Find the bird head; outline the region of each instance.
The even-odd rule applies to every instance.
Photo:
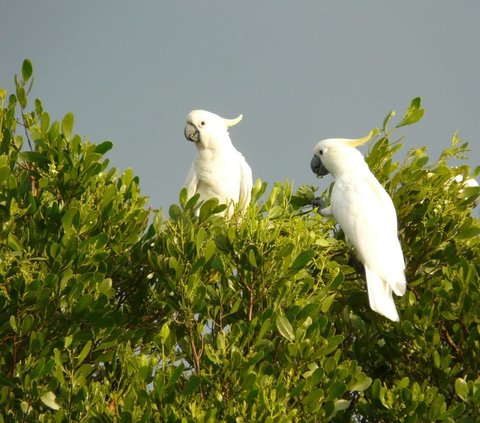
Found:
[[[366,143],[374,134],[373,130],[366,136],[359,139],[328,139],[320,141],[314,148],[314,155],[311,160],[311,170],[318,176],[323,176],[331,172],[334,177],[345,170],[352,170],[361,164],[366,165],[360,152],[355,147]]]
[[[236,119],[226,119],[213,113],[203,110],[192,110],[187,117],[187,123],[185,127],[184,132],[186,139],[195,143],[198,148],[210,148],[218,146],[219,143],[231,142],[228,135],[228,128],[229,128],[239,123],[242,119],[244,115],[240,114]]]

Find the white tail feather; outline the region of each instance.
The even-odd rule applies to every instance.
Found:
[[[371,309],[393,321],[399,321],[399,316],[393,299],[391,287],[376,274],[370,270],[366,265],[365,267],[368,296]]]
[[[390,283],[394,293],[399,296],[403,296],[405,294],[406,290],[406,280],[404,275],[402,271],[401,276],[397,279]]]

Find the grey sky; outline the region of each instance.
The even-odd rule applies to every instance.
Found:
[[[121,1],[117,0],[47,1],[0,0],[0,86],[12,90],[14,73],[19,73],[24,58],[29,57],[34,64],[35,84],[32,96],[40,98],[52,118],[59,119],[69,110],[75,114],[75,131],[93,142],[114,141],[114,149],[109,155],[112,165],[122,170],[130,166],[140,178],[142,192],[149,196],[152,207],[166,208],[176,200],[196,151],[183,137],[186,114],[199,107],[230,118],[244,113],[244,121],[230,131],[232,140],[251,165],[254,175],[268,182],[291,180],[297,187],[303,183],[321,185],[308,168],[313,146],[324,137],[363,137],[372,127],[381,125],[384,116],[392,109],[402,113],[413,97],[421,96],[428,113],[419,124],[403,129],[407,149],[427,144],[432,160],[449,144],[454,130],[471,143],[470,166],[480,165],[480,120],[478,102],[480,98],[480,24],[480,2],[431,0],[255,1]]]

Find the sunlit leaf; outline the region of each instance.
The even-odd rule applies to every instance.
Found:
[[[67,140],[70,140],[72,136],[72,132],[74,123],[74,118],[73,114],[69,112],[69,113],[65,114],[64,118],[62,120],[61,125],[61,129],[63,134]]]
[[[418,98],[413,99],[411,103],[404,116],[399,124],[397,124],[396,128],[413,124],[419,121],[423,116],[425,112],[425,109],[421,108],[421,97],[416,97]]]
[[[342,411],[348,409],[351,403],[351,401],[343,399],[339,399],[334,401],[335,410],[338,411]]]
[[[77,358],[77,366],[81,364],[83,364],[82,363],[90,352],[92,344],[92,342],[90,339],[84,346],[81,351]]]
[[[278,329],[281,335],[290,341],[292,341],[295,339],[295,335],[291,324],[285,315],[278,315],[275,322],[276,322],[277,329]]]
[[[48,407],[54,410],[58,410],[62,407],[57,403],[55,394],[53,392],[49,391],[48,391],[40,397],[40,400]]]
[[[468,400],[468,396],[469,390],[467,383],[464,379],[458,377],[455,381],[455,392],[463,401],[467,401]]]

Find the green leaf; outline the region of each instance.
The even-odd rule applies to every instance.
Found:
[[[18,327],[16,321],[16,319],[14,315],[11,315],[9,320],[10,324],[10,326],[14,332],[18,332]]]
[[[185,207],[185,205],[187,201],[187,197],[188,193],[186,187],[184,187],[180,190],[179,197],[179,202],[182,207]]]
[[[77,370],[76,371],[73,378],[74,380],[74,384],[78,385],[79,387],[83,387],[86,385],[87,381],[86,379],[90,374],[93,370],[93,366],[89,364],[84,364]]]
[[[64,348],[66,349],[71,345],[73,341],[73,336],[71,335],[69,335],[64,338]]]
[[[204,254],[205,260],[208,262],[212,257],[216,251],[216,245],[214,241],[212,240],[208,240],[205,245]]]
[[[278,252],[277,257],[280,259],[282,259],[290,255],[292,252],[294,248],[294,244],[292,243],[288,243]]]
[[[371,390],[372,396],[374,399],[379,399],[380,397],[381,383],[379,379],[375,379],[372,384],[371,386]]]
[[[111,297],[113,293],[112,284],[113,283],[111,278],[105,278],[98,286],[98,291],[109,298]]]
[[[25,109],[27,105],[27,96],[24,88],[19,86],[16,88],[16,92],[18,100],[22,109]]]
[[[91,350],[92,342],[93,341],[89,340],[82,349],[82,350],[77,358],[77,362],[76,365],[79,366],[85,359]]]
[[[429,421],[433,422],[437,420],[439,417],[441,413],[441,408],[439,404],[435,403],[433,403],[430,408],[429,413]]]
[[[32,151],[25,151],[20,153],[21,158],[27,162],[35,163],[44,164],[48,163],[48,158],[43,154],[38,152]]]
[[[344,341],[345,338],[344,335],[338,334],[339,335],[335,335],[328,338],[328,345],[329,349],[334,349],[340,344]]]
[[[392,117],[393,118],[396,114],[396,112],[394,111],[390,111],[385,118],[383,122],[382,129],[383,127],[383,131],[385,134],[388,130],[388,124]]]
[[[169,209],[169,214],[170,218],[174,221],[178,221],[181,217],[182,216],[182,212],[179,206],[175,204],[172,204]]]
[[[30,79],[30,78],[33,72],[33,67],[31,62],[29,59],[25,59],[22,65],[22,77],[25,83],[26,82]]]
[[[38,378],[42,373],[43,375],[43,370],[45,366],[45,359],[43,358],[41,358],[37,363],[34,368],[30,373],[30,375],[33,380]]]
[[[41,130],[43,133],[47,133],[50,123],[50,117],[48,113],[46,112],[42,112],[40,119],[40,126]]]
[[[465,239],[474,238],[480,235],[480,227],[468,227],[464,228],[461,228],[457,236],[458,239]]]
[[[248,255],[248,260],[250,265],[254,268],[255,268],[258,266],[255,253],[253,249],[250,249]]]
[[[352,391],[357,391],[361,392],[365,390],[371,385],[372,381],[373,380],[369,377],[365,376],[364,378],[356,382],[353,386],[348,389]]]
[[[6,180],[10,173],[10,171],[9,167],[0,167],[0,184],[5,180]]]
[[[182,391],[182,395],[188,395],[194,392],[199,385],[200,385],[202,378],[196,375],[192,375],[190,378]]]
[[[116,186],[114,185],[108,185],[105,189],[103,196],[101,205],[102,209],[105,209],[112,201],[115,197],[115,196],[118,192]]]
[[[8,236],[8,247],[17,252],[23,251],[23,247],[21,242],[20,241],[13,233],[9,233]]]
[[[458,396],[464,401],[468,401],[468,396],[469,390],[467,382],[463,379],[458,377],[455,381],[455,391]]]
[[[97,153],[104,154],[113,148],[113,143],[110,141],[104,141],[104,142],[96,146],[94,152]]]
[[[305,267],[307,264],[313,257],[315,253],[314,251],[309,249],[309,250],[302,251],[295,259],[292,265],[292,269],[295,270],[299,270]]]
[[[331,306],[335,298],[336,293],[332,293],[334,294],[329,295],[321,301],[321,310],[323,313],[327,313]]]
[[[62,407],[56,402],[56,397],[54,393],[50,391],[48,391],[40,397],[41,401],[48,407],[54,410],[58,410]]]
[[[72,227],[74,224],[78,224],[79,214],[79,210],[76,208],[69,208],[62,217],[62,225],[66,234],[70,234],[72,230]]]
[[[258,178],[257,178],[252,189],[252,201],[253,203],[259,200],[259,199],[265,192],[268,184],[266,182],[262,182],[262,180]]]
[[[312,387],[317,385],[324,380],[325,374],[322,368],[316,368],[311,375],[310,382],[310,383]]]
[[[278,315],[276,319],[276,325],[281,335],[290,341],[294,341],[295,340],[295,336],[292,325],[291,324],[285,315]]]
[[[197,232],[196,237],[195,243],[196,247],[197,255],[200,255],[204,241],[206,237],[206,232],[204,228],[202,227],[200,227]]]
[[[418,98],[413,99],[402,120],[396,127],[397,128],[413,124],[419,121],[423,116],[425,112],[425,109],[421,108],[421,97],[416,97]]]
[[[296,397],[301,394],[304,389],[307,382],[306,380],[300,380],[297,384],[293,389],[292,392],[291,391],[293,397]]]
[[[269,219],[276,219],[280,217],[283,213],[284,212],[284,208],[278,205],[274,205],[269,211],[268,214]]]
[[[35,111],[38,116],[40,116],[41,115],[43,111],[43,107],[41,102],[40,99],[36,98],[34,104],[35,102]]]
[[[163,342],[165,344],[170,334],[170,329],[168,325],[168,323],[164,323],[160,331],[160,336],[162,340],[162,344]]]
[[[343,399],[338,399],[334,401],[335,411],[342,411],[348,409],[351,403],[351,401]]]
[[[21,326],[21,334],[24,335],[28,334],[32,328],[34,323],[34,319],[32,315],[28,314],[22,319]]]
[[[345,275],[341,272],[339,272],[332,281],[328,285],[329,290],[335,290],[343,283],[345,279]]]
[[[70,140],[72,136],[72,132],[74,123],[74,115],[70,112],[64,116],[64,117],[61,123],[61,130],[63,134],[67,140]]]
[[[215,212],[215,208],[219,205],[219,202],[217,198],[212,198],[207,200],[201,205],[200,210],[199,217],[200,221],[204,221],[206,219]]]
[[[185,210],[188,210],[196,208],[198,201],[200,197],[200,194],[198,193],[189,198],[187,202],[186,198],[187,192],[185,188],[181,190],[180,197],[180,202],[183,206]]]
[[[270,318],[266,318],[263,322],[260,329],[258,333],[258,339],[260,339],[260,340],[264,337],[268,330],[270,330],[271,323],[271,319]]]
[[[221,251],[228,252],[231,250],[232,246],[228,237],[229,236],[227,236],[223,234],[219,234],[215,239],[215,243],[216,245]]]

